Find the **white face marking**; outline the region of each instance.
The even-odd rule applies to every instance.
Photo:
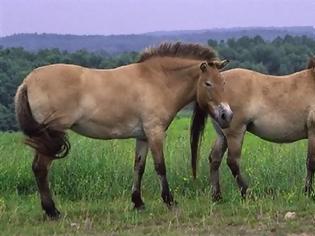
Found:
[[[227,103],[222,103],[220,104],[225,111],[229,113],[232,113],[232,111],[230,107]]]
[[[222,109],[226,112],[225,113],[231,114],[232,112],[231,108],[230,107],[227,103],[220,103],[220,105],[216,106],[214,110],[214,117],[217,118],[219,117],[219,113],[220,109]]]
[[[230,107],[227,103],[219,103],[221,104],[217,106],[214,113],[216,117],[214,118],[218,123],[221,127],[222,128],[227,128],[229,125],[233,117],[233,113]]]
[[[215,119],[218,119],[219,115],[219,106],[215,106],[214,113],[215,114],[213,114]]]

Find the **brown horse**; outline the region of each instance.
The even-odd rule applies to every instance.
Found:
[[[173,197],[169,190],[163,153],[163,144],[165,132],[178,111],[189,103],[196,100],[197,93],[204,94],[203,90],[208,91],[207,98],[212,100],[212,104],[209,108],[213,118],[223,127],[227,127],[232,117],[232,113],[228,105],[222,103],[223,99],[221,95],[224,84],[219,71],[227,62],[218,60],[214,51],[210,48],[198,45],[177,43],[171,44],[165,43],[156,48],[150,48],[142,53],[137,63],[113,69],[106,70],[90,69],[74,65],[57,64],[37,68],[30,73],[19,87],[16,96],[16,115],[21,129],[27,137],[26,143],[35,149],[36,153],[32,167],[38,186],[43,210],[51,217],[58,217],[60,213],[56,208],[51,195],[47,178],[49,167],[54,159],[66,156],[70,147],[65,131],[69,129],[88,137],[100,139],[115,139],[136,138],[136,144],[132,198],[135,208],[139,209],[144,206],[141,196],[141,181],[144,170],[148,148],[151,149],[154,160],[155,169],[160,179],[162,200],[170,207],[174,202]]]
[[[267,75],[244,69],[233,69],[223,72],[222,75],[226,82],[224,93],[226,101],[230,106],[234,115],[230,127],[226,129],[221,129],[214,120],[213,123],[214,127],[217,133],[217,137],[211,153],[209,157],[210,175],[210,179],[212,187],[212,196],[213,200],[217,200],[221,198],[219,179],[219,169],[224,153],[228,149],[227,163],[237,183],[243,197],[245,197],[248,186],[241,175],[239,164],[244,134],[248,131],[261,138],[272,142],[281,143],[288,143],[303,139],[308,138],[307,172],[305,184],[305,192],[310,195],[313,192],[312,185],[315,168],[315,60],[311,59],[308,64],[308,68],[299,72],[290,75],[282,76],[275,76]],[[194,176],[196,172],[196,164],[197,152],[200,136],[203,130],[207,116],[205,110],[196,107],[197,113],[192,123],[191,131],[192,164]],[[199,104],[207,104],[208,100],[202,100]]]

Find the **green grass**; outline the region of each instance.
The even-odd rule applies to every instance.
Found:
[[[161,203],[158,179],[154,170],[151,155],[148,159],[142,187],[146,209],[141,212],[133,211],[130,199],[133,168],[134,140],[121,140],[103,141],[90,139],[71,133],[70,138],[72,149],[70,155],[64,159],[55,161],[50,173],[50,179],[57,206],[64,216],[58,221],[45,220],[41,210],[33,176],[31,171],[32,151],[22,144],[22,134],[0,133],[0,235],[65,235],[73,234],[82,235],[89,234],[102,235],[107,234],[122,235],[157,234],[180,235],[214,234],[229,235],[279,235],[309,233],[315,233],[315,201],[304,196],[303,190],[305,171],[306,142],[302,141],[287,145],[279,145],[265,142],[247,133],[243,149],[241,166],[250,186],[250,199],[242,201],[234,181],[224,161],[221,167],[221,188],[224,200],[219,203],[211,202],[208,181],[208,155],[214,136],[214,130],[208,126],[201,150],[201,157],[198,164],[198,177],[194,182],[191,177],[189,141],[189,119],[181,118],[174,121],[168,132],[165,149],[168,178],[174,196],[179,204],[177,208],[170,211]],[[295,211],[297,215],[296,219],[287,221],[283,219],[287,211]]]

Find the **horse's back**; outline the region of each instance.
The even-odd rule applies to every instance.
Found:
[[[29,102],[35,120],[39,123],[48,123],[58,129],[71,129],[83,135],[96,138],[109,138],[138,136],[142,136],[142,129],[140,122],[139,110],[142,110],[140,100],[145,92],[141,87],[143,84],[136,65],[132,65],[109,70],[105,70],[91,69],[73,65],[55,64],[36,69],[24,80],[27,86]]]
[[[281,76],[276,76],[268,75],[244,69],[235,69],[224,72],[224,76],[227,81],[226,93],[228,97],[228,101],[234,113],[234,127],[239,123],[247,125],[248,130],[258,136],[264,139],[275,142],[292,142],[307,137],[307,132],[306,128],[309,115],[315,108],[315,78],[306,70],[289,75]]]
[[[227,90],[226,95],[231,94],[229,100],[234,100],[236,93],[241,101],[243,98],[248,101],[254,102],[256,107],[261,103],[267,103],[268,107],[277,106],[296,106],[313,105],[315,98],[315,77],[306,70],[288,75],[280,76],[268,75],[245,69],[238,69],[233,69],[223,72],[224,77],[227,82]],[[237,99],[235,102],[238,103]]]
[[[25,82],[29,86],[33,86],[33,83],[36,83],[37,88],[39,85],[42,89],[46,88],[48,90],[47,88],[52,86],[54,87],[62,85],[60,84],[67,85],[72,84],[80,79],[82,73],[85,68],[80,66],[67,64],[53,64],[51,65],[50,65],[39,67],[35,69],[26,77]]]

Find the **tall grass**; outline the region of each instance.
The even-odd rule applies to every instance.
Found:
[[[50,179],[55,194],[59,197],[75,200],[84,199],[112,199],[118,196],[130,195],[132,181],[134,150],[135,144],[133,140],[114,140],[108,141],[94,140],[70,133],[72,148],[70,155],[63,159],[54,161],[53,167],[51,168]],[[250,184],[252,197],[256,197],[279,194],[281,192],[294,195],[301,195],[305,174],[306,141],[302,141],[291,144],[282,145],[269,143],[247,134],[243,148],[241,165],[246,178]],[[208,126],[203,142],[198,167],[198,178],[194,182],[191,177],[189,141],[189,120],[185,118],[175,120],[168,132],[165,149],[165,153],[169,182],[174,193],[190,197],[209,192],[208,179],[208,155],[215,136],[212,128]],[[33,194],[36,190],[31,169],[31,163],[33,158],[32,151],[22,144],[22,135],[18,133],[1,133],[0,138],[0,195],[16,194],[21,195]],[[143,182],[143,190],[145,194],[150,195],[159,194],[159,186],[153,166],[151,154],[149,155]],[[221,168],[221,177],[222,191],[226,199],[239,197],[231,174],[223,160]]]
[[[193,234],[243,234],[253,235],[254,232],[265,235],[265,231],[272,232],[276,230],[281,234],[303,232],[314,232],[315,206],[314,201],[305,197],[303,191],[305,174],[306,140],[283,145],[269,143],[249,134],[246,135],[242,152],[241,166],[243,173],[250,185],[250,195],[247,201],[242,201],[234,180],[225,162],[221,166],[221,188],[224,200],[219,204],[210,202],[211,193],[209,185],[208,155],[215,136],[212,127],[208,126],[202,144],[198,166],[197,179],[193,180],[191,175],[189,141],[189,118],[179,118],[174,121],[168,132],[165,148],[165,152],[168,180],[175,198],[179,203],[179,211],[171,212],[164,207],[161,200],[158,179],[153,167],[152,158],[149,154],[143,181],[142,189],[147,210],[139,214],[131,210],[131,192],[135,144],[134,140],[117,140],[105,141],[88,139],[73,133],[69,133],[72,146],[70,154],[64,159],[54,161],[50,174],[50,181],[58,207],[64,215],[63,219],[56,223],[43,223],[40,213],[40,206],[31,166],[33,157],[32,150],[23,145],[23,139],[21,133],[0,133],[0,228],[6,228],[2,233],[10,235],[30,235],[83,233],[107,234],[113,232],[132,233],[136,235],[149,233],[156,234],[168,233],[172,235]],[[290,210],[297,211],[299,219],[296,223],[284,222],[283,215]],[[72,222],[79,222],[80,227],[73,226]]]

